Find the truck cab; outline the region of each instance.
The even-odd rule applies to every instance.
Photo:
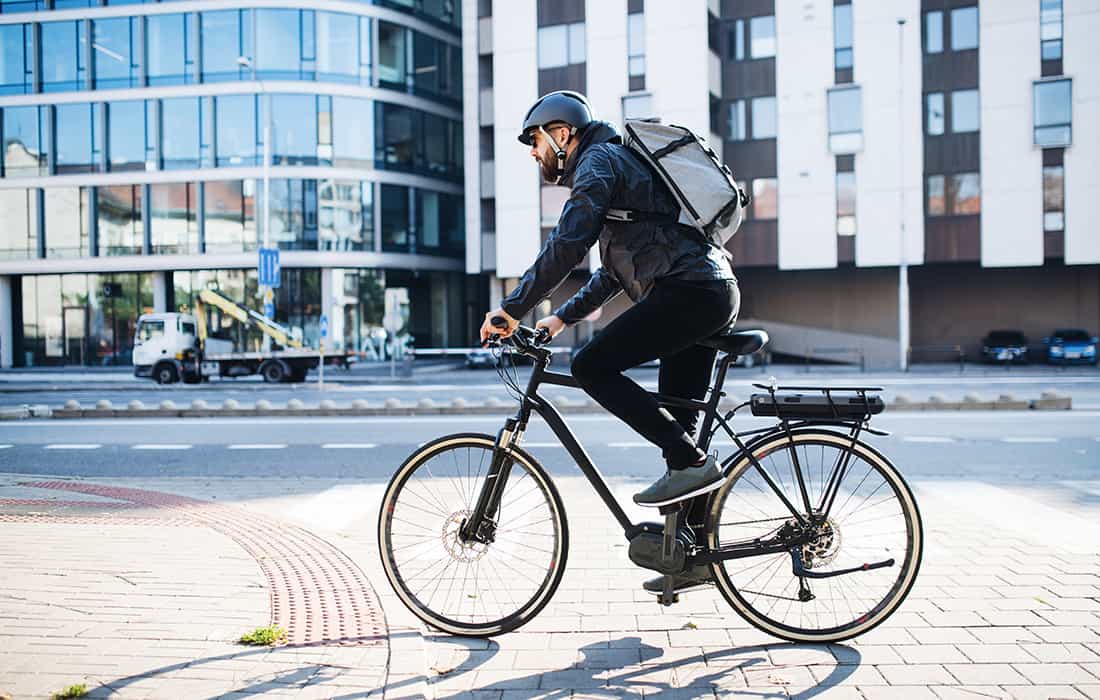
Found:
[[[194,315],[179,313],[155,313],[141,315],[138,319],[134,337],[133,359],[135,376],[152,378],[161,384],[170,384],[185,378],[183,360],[196,351],[197,335],[197,323]]]

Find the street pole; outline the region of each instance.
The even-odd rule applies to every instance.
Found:
[[[904,33],[905,18],[898,18],[898,113],[899,181],[898,185],[899,227],[899,237],[898,306],[899,366],[904,371],[908,370],[910,335],[909,289],[905,215],[905,178],[904,155],[905,145],[904,122],[904,83],[903,79]]]

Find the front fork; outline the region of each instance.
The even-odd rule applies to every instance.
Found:
[[[509,453],[521,434],[517,429],[518,421],[514,418],[509,418],[497,436],[492,458],[483,486],[480,490],[475,507],[460,527],[458,535],[463,542],[477,542],[490,545],[495,539],[497,519],[502,497],[511,471],[512,459]]]

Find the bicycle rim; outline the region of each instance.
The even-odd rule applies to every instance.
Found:
[[[862,442],[852,446],[850,437],[826,431],[793,431],[794,449],[811,504],[816,510],[834,467],[851,455],[827,521],[816,530],[814,541],[799,548],[799,554],[812,572],[829,573],[893,559],[892,566],[818,579],[803,579],[813,598],[801,600],[799,578],[793,574],[791,551],[719,562],[712,566],[717,585],[729,603],[753,625],[775,636],[795,641],[837,641],[859,635],[878,625],[897,609],[913,584],[920,563],[923,539],[919,512],[911,492],[895,468],[880,453]],[[713,496],[708,513],[710,547],[768,537],[797,520],[746,455],[734,466],[725,485]],[[805,517],[806,513],[787,435],[764,437],[751,450],[780,493]]]
[[[459,435],[441,438],[413,454],[393,477],[384,497],[379,520],[379,547],[384,569],[397,594],[412,612],[432,626],[455,634],[486,636],[514,630],[536,615],[550,599],[563,573],[569,543],[564,511],[557,491],[537,462],[521,450],[512,449],[513,461],[496,519],[496,538],[491,544],[465,543],[457,537],[458,529],[473,510],[491,462],[495,439],[482,435]]]

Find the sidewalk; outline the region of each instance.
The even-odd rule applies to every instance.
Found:
[[[374,536],[382,484],[324,480],[120,479],[50,481],[0,474],[0,689],[17,698],[43,698],[73,683],[87,683],[91,697],[148,698],[264,697],[323,698],[383,697],[486,698],[644,697],[861,698],[1100,698],[1100,556],[1096,507],[1055,508],[998,488],[978,484],[933,482],[916,485],[928,542],[916,586],[901,610],[877,630],[843,645],[797,645],[780,642],[751,628],[712,590],[684,596],[679,605],[662,609],[639,586],[648,574],[628,562],[622,533],[581,478],[556,478],[569,518],[571,549],[564,581],[545,611],[520,631],[490,640],[459,639],[426,631],[395,597],[380,571]],[[289,629],[292,645],[271,649],[241,647],[232,641],[246,631],[275,622]],[[611,482],[620,502],[627,503],[638,483]]]

